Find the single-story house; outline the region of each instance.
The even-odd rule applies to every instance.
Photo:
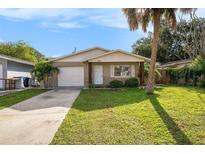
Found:
[[[92,85],[101,85],[105,86],[109,84],[110,81],[116,79],[124,81],[129,78],[134,77],[139,79],[141,85],[145,84],[144,83],[144,62],[149,62],[150,60],[148,58],[120,50],[109,50],[99,47],[95,47],[84,50],[75,52],[71,54],[67,55],[51,60],[51,63],[55,66],[59,68],[59,73],[52,76],[52,81],[55,87],[60,87],[73,86],[86,87]]]
[[[34,63],[23,60],[9,56],[4,55],[0,54],[0,85],[0,89],[3,89],[5,85],[4,80],[1,79],[7,79],[17,77],[26,77],[31,78],[31,72],[34,66]]]

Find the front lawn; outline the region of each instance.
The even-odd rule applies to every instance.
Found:
[[[93,89],[83,90],[73,105],[56,134],[51,144],[205,144],[205,89],[189,87],[179,87],[171,86],[155,90],[155,94],[151,96],[147,96],[144,90],[136,89],[108,90]]]
[[[20,102],[35,96],[47,91],[48,90],[42,89],[29,89],[27,90],[21,91],[14,93],[9,94],[2,96],[0,96],[0,110],[4,108],[8,107]]]

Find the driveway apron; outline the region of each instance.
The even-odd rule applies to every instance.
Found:
[[[52,90],[12,106],[11,107],[0,110],[0,144],[49,144],[54,136],[58,128],[62,122],[65,116],[80,92],[80,89],[67,88],[65,89],[60,89]]]

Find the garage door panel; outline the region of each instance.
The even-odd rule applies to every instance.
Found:
[[[84,86],[84,67],[63,67],[59,68],[60,71],[58,77],[58,86]]]

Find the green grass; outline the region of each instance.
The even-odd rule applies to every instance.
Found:
[[[101,90],[93,89],[83,90],[73,105],[56,134],[51,144],[205,144],[205,89],[189,87],[180,87],[170,86],[155,90],[155,94],[151,96],[147,96],[144,90],[136,89],[125,89],[113,91],[114,90]]]
[[[0,110],[13,105],[20,102],[30,98],[32,97],[40,94],[47,91],[48,90],[42,89],[27,89],[29,90],[20,91],[15,93],[7,94],[9,95],[0,96]]]

